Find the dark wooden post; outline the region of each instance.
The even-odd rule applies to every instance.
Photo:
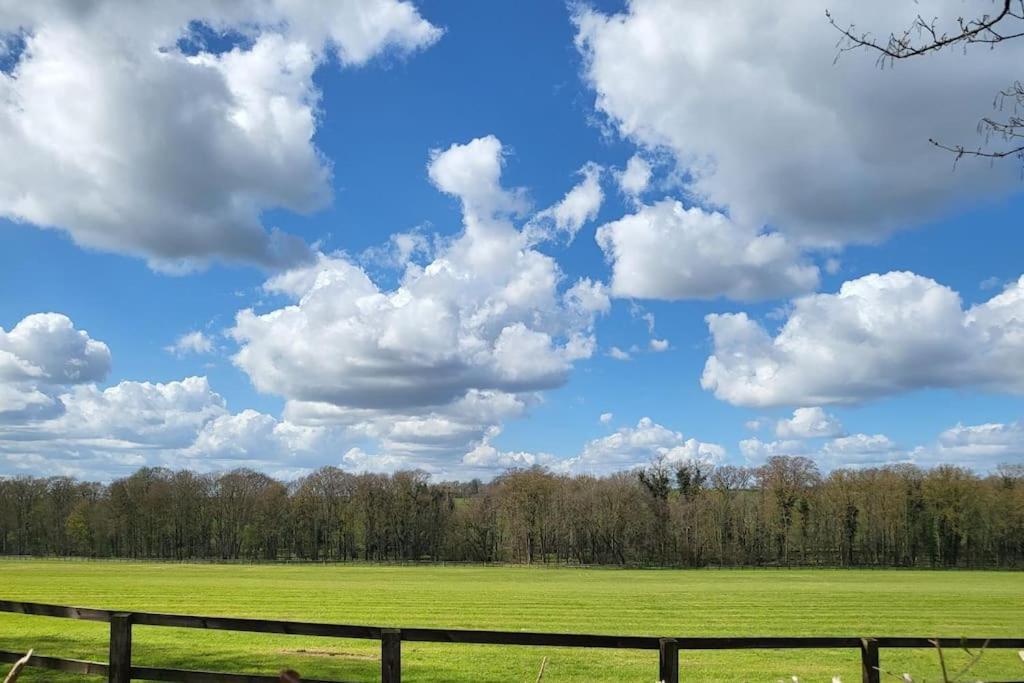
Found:
[[[659,642],[659,681],[666,683],[679,683],[679,655],[678,644],[675,639],[667,638],[662,638]]]
[[[879,648],[876,640],[869,638],[863,638],[861,641],[862,683],[880,683],[881,679],[879,656]]]
[[[108,679],[109,683],[129,683],[131,676],[131,665],[132,615],[128,613],[115,613],[110,616],[109,664]]]
[[[401,683],[401,629],[382,629],[381,635],[382,651],[382,683]]]

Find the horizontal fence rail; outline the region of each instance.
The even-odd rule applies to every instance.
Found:
[[[168,681],[185,681],[201,683],[273,683],[279,680],[277,676],[197,671],[136,666],[131,663],[132,627],[137,625],[373,640],[381,641],[381,683],[401,683],[401,642],[415,642],[653,650],[659,652],[659,681],[679,683],[679,650],[789,649],[858,649],[861,655],[863,683],[880,683],[879,649],[948,648],[1024,649],[1024,638],[965,638],[817,636],[679,637],[631,636],[425,628],[397,628],[290,621],[120,611],[16,601],[0,600],[0,612],[110,623],[109,659],[107,663],[34,655],[28,660],[28,666],[88,675],[106,676],[111,683],[127,683],[131,680]],[[0,651],[0,662],[16,662],[23,653]],[[330,683],[303,678],[310,683]]]

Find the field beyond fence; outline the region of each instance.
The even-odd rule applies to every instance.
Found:
[[[594,570],[475,567],[394,567],[169,565],[91,562],[0,561],[2,596],[22,605],[0,615],[0,650],[21,654],[34,647],[42,662],[61,666],[48,658],[78,659],[77,669],[109,676],[111,624],[131,631],[131,664],[137,677],[158,680],[265,681],[284,668],[295,668],[311,681],[382,681],[382,663],[399,662],[406,681],[535,681],[544,662],[544,681],[654,681],[659,673],[671,681],[673,662],[679,662],[680,680],[725,681],[831,680],[837,674],[846,683],[862,679],[876,646],[882,671],[915,673],[915,681],[938,681],[938,660],[930,639],[942,635],[950,671],[957,671],[971,658],[958,647],[965,642],[976,651],[988,637],[994,638],[968,680],[1011,681],[1024,679],[1024,665],[1012,648],[1024,649],[1024,575],[1018,573],[808,570]],[[31,668],[24,681],[82,680],[66,672]],[[256,674],[239,678],[184,674],[180,670]],[[104,608],[66,610],[53,604]],[[35,616],[55,612],[75,619]],[[131,617],[112,619],[121,610]]]
[[[416,642],[649,650],[658,651],[658,682],[679,683],[679,655],[681,650],[824,649],[851,648],[860,651],[862,683],[881,683],[880,648],[903,648],[1024,649],[1024,638],[833,637],[654,637],[416,628],[389,628],[360,625],[349,625],[117,611],[67,606],[0,600],[0,611],[39,616],[77,619],[110,623],[109,656],[107,663],[46,656],[29,658],[29,666],[83,674],[106,676],[111,683],[128,683],[132,680],[163,681],[206,681],[213,683],[274,683],[277,679],[272,676],[135,666],[132,661],[132,629],[136,625],[362,639],[381,641],[381,683],[398,683],[402,680],[401,651],[403,641]],[[0,661],[15,662],[23,655],[15,652],[0,651]]]

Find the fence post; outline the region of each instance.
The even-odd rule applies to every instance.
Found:
[[[110,615],[109,662],[108,679],[109,683],[129,683],[131,676],[131,665],[132,615],[128,613],[117,613]]]
[[[861,643],[862,683],[880,683],[881,679],[878,642],[874,639],[870,638],[862,638]]]
[[[663,683],[679,683],[679,653],[678,644],[675,639],[667,638],[662,638],[659,642],[659,680]]]
[[[382,672],[381,683],[401,683],[401,629],[382,629],[381,636],[382,656],[381,660]]]

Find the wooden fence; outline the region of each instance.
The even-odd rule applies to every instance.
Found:
[[[598,635],[419,628],[393,628],[301,622],[119,611],[0,600],[0,611],[24,614],[104,622],[110,624],[109,657],[108,663],[35,655],[29,660],[29,666],[82,674],[106,676],[111,683],[127,683],[131,680],[170,681],[205,683],[277,683],[277,676],[196,671],[132,665],[132,629],[134,625],[222,630],[279,634],[377,640],[381,642],[381,683],[399,683],[401,679],[401,642],[416,642],[652,650],[659,652],[659,680],[669,683],[679,682],[679,651],[685,650],[780,649],[857,649],[861,654],[863,683],[880,683],[879,650],[890,648],[952,648],[959,647],[1024,649],[1024,638],[828,637],[663,637]],[[0,650],[0,662],[14,662],[23,654]],[[303,678],[311,683],[330,683]]]

